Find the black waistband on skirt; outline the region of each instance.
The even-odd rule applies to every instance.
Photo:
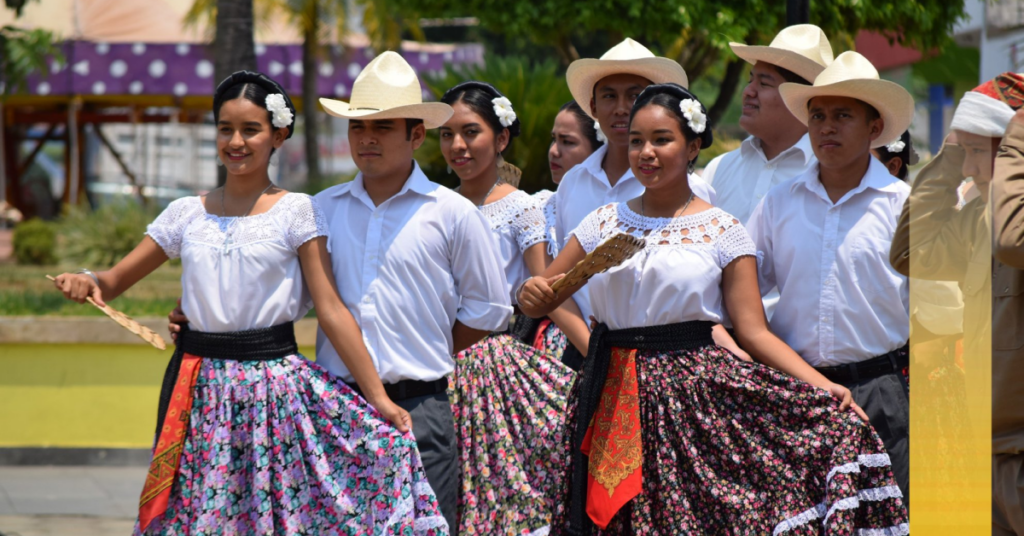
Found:
[[[591,335],[587,356],[583,363],[575,423],[575,428],[569,431],[572,435],[573,473],[571,477],[569,522],[568,533],[577,536],[584,536],[593,533],[593,524],[585,512],[588,468],[588,457],[582,453],[581,448],[588,428],[599,403],[608,373],[612,348],[624,348],[667,352],[704,347],[713,344],[712,333],[713,321],[691,321],[664,325],[616,330],[609,330],[606,324],[599,324]]]
[[[242,331],[217,333],[194,331],[184,327],[178,335],[176,349],[168,364],[161,387],[156,433],[160,433],[184,354],[189,354],[204,358],[243,361],[257,361],[272,360],[298,353],[293,323],[289,322],[268,328],[255,329]]]

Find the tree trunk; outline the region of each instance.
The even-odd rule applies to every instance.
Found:
[[[744,60],[737,58],[733,58],[727,65],[725,73],[719,87],[718,95],[713,105],[708,111],[708,117],[710,125],[718,125],[720,120],[727,110],[738,86],[746,64]]]
[[[576,60],[580,59],[579,54],[572,42],[568,34],[562,34],[555,39],[553,45],[558,53],[564,67],[567,66]]]
[[[215,36],[213,45],[214,55],[214,87],[234,72],[245,69],[256,71],[257,67],[253,31],[253,0],[216,0],[217,11],[215,26]],[[222,167],[218,168],[218,184],[223,185],[226,180],[226,170]]]
[[[305,139],[305,155],[307,167],[307,183],[316,183],[321,179],[319,160],[319,145],[317,75],[316,61],[319,47],[317,30],[319,25],[318,1],[308,1],[308,16],[305,21],[302,64],[303,68],[302,81],[303,111]]]

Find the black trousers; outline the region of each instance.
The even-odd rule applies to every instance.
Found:
[[[867,414],[872,425],[882,440],[891,460],[893,473],[897,484],[904,496],[904,504],[909,504],[909,390],[900,373],[895,371],[873,378],[841,383],[849,388],[854,400]]]
[[[457,514],[457,498],[460,484],[457,454],[457,443],[452,410],[446,393],[430,395],[395,401],[396,404],[410,413],[413,425],[413,431],[425,470],[428,481],[436,495],[441,512],[447,521],[453,534],[457,532],[456,518]]]

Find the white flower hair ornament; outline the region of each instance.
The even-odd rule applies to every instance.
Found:
[[[599,122],[595,120],[594,125],[596,137],[599,142],[603,144],[608,141],[606,136],[601,129]]]
[[[272,118],[272,125],[276,128],[285,128],[291,125],[293,121],[293,114],[287,105],[283,95],[279,94],[271,94],[267,96],[265,101],[267,110],[271,112]]]
[[[703,133],[706,128],[707,119],[699,102],[693,99],[685,99],[680,102],[680,109],[684,116],[688,121],[688,126],[697,134]]]
[[[901,139],[898,139],[885,146],[886,150],[891,153],[901,153],[904,149],[906,145]]]
[[[516,120],[517,116],[513,109],[512,104],[506,97],[497,97],[492,99],[493,109],[498,118],[501,125],[507,128],[511,126]]]

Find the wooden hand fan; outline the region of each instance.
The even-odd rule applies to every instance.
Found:
[[[646,240],[623,233],[618,233],[603,242],[575,266],[562,278],[552,284],[551,289],[555,292],[571,287],[588,280],[594,275],[605,271],[621,264],[643,249],[646,244]]]
[[[102,306],[93,301],[91,297],[87,297],[87,302],[99,309],[117,323],[134,334],[138,336],[159,350],[166,350],[166,342],[161,336],[152,330],[129,317],[123,313],[109,306]],[[52,281],[56,279],[48,275],[46,277]]]

